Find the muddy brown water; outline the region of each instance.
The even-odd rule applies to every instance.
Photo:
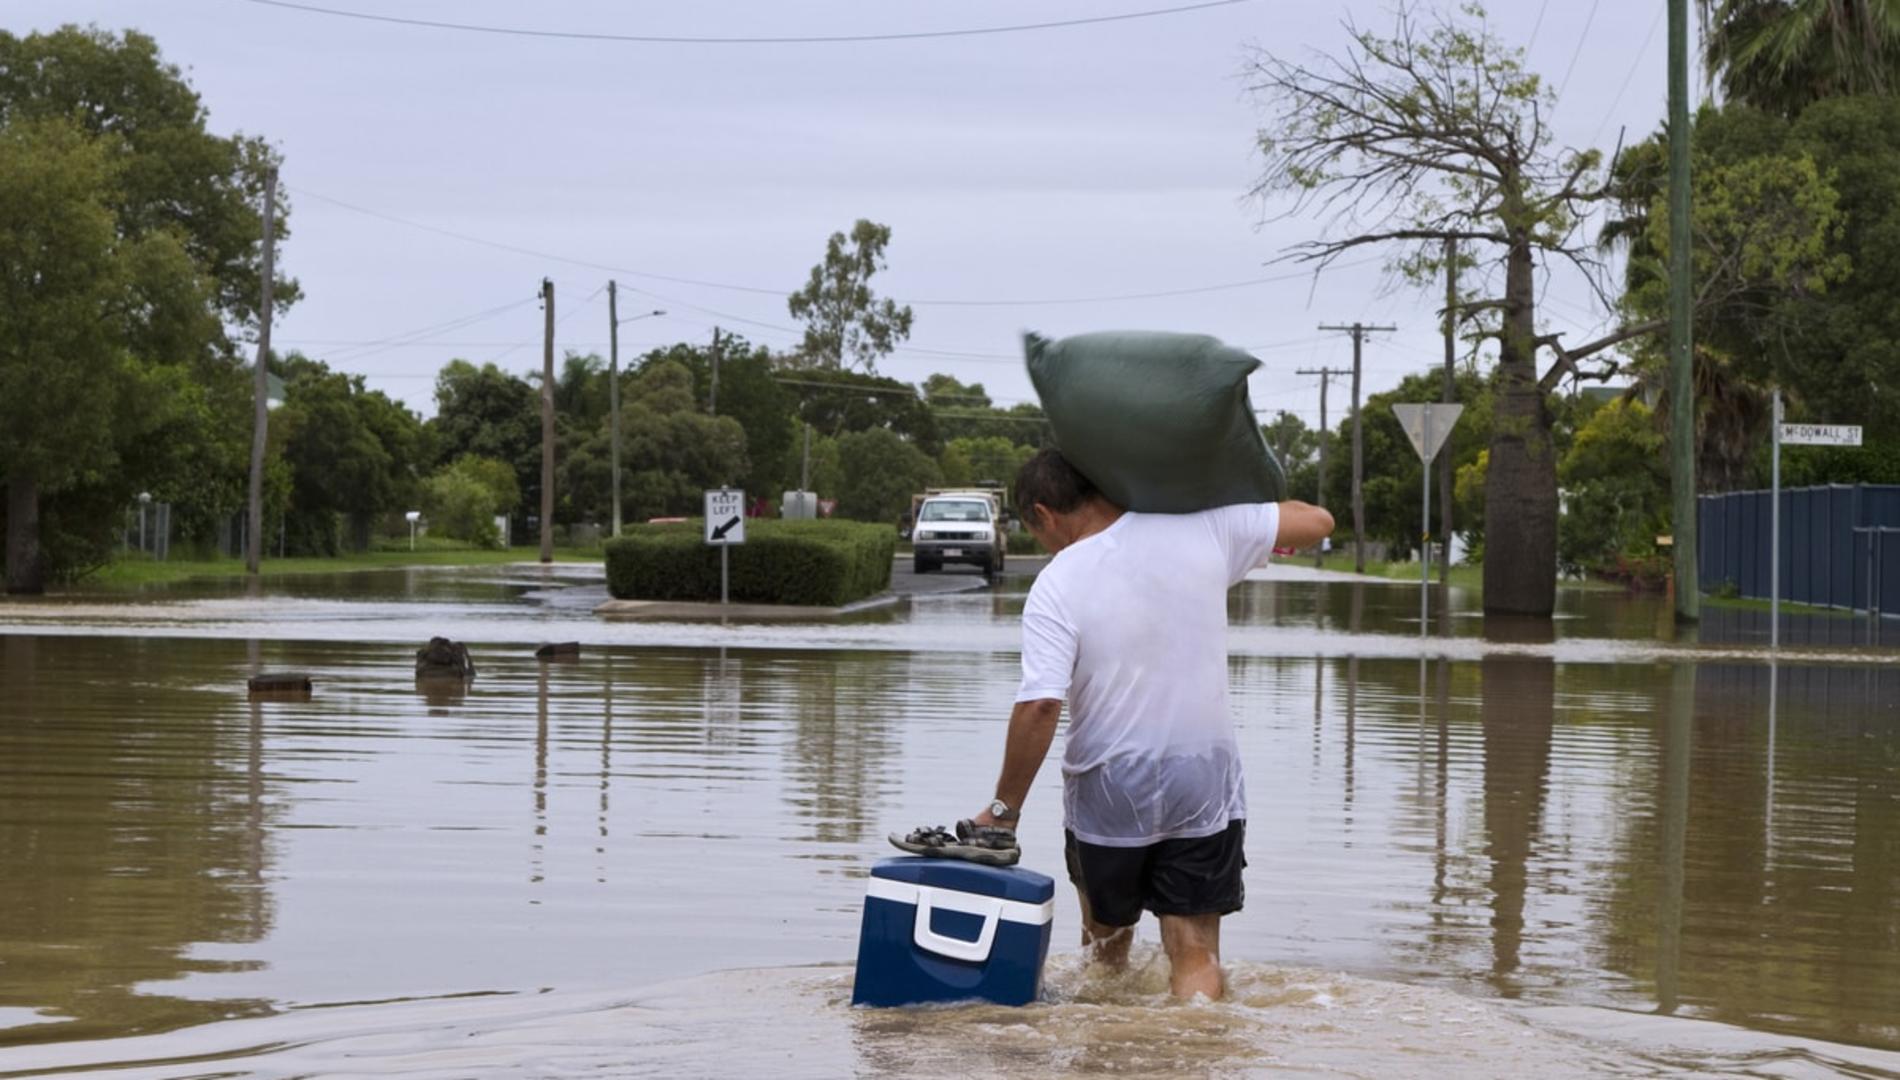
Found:
[[[587,615],[598,579],[581,568],[405,571],[272,583],[262,595],[202,584],[124,599],[84,593],[0,606],[0,1076],[111,1071],[112,1075],[961,1075],[1823,1075],[1900,1076],[1900,674],[1888,629],[1826,615],[1795,620],[1785,656],[1771,663],[1755,612],[1717,613],[1683,641],[1661,639],[1667,616],[1657,601],[1570,592],[1553,624],[1487,624],[1454,592],[1435,639],[1420,646],[1413,588],[1267,577],[1235,591],[1232,680],[1251,803],[1247,906],[1224,930],[1232,1000],[1175,1005],[1150,944],[1132,974],[1112,979],[1079,963],[1074,908],[1061,893],[1046,1003],[1030,1008],[868,1012],[847,1007],[863,876],[891,829],[967,815],[989,794],[1015,678],[1015,624],[1025,584],[935,597],[821,626],[603,623]],[[482,675],[465,693],[417,691],[409,650],[439,631],[470,640]],[[1060,878],[1059,775],[1047,767],[1030,802],[1024,864]],[[244,679],[255,670],[308,671],[318,684],[310,700],[250,700]],[[533,643],[582,640],[578,663],[536,663]]]

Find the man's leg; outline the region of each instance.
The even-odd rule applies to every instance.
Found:
[[[1117,971],[1125,969],[1134,935],[1134,925],[1116,927],[1097,922],[1094,918],[1086,891],[1077,885],[1082,925],[1082,947],[1089,952],[1091,961]]]
[[[1071,881],[1077,889],[1082,925],[1082,944],[1092,960],[1117,971],[1125,968],[1134,934],[1134,928],[1140,917],[1139,878],[1143,855],[1140,849],[1117,849],[1081,844],[1072,833],[1065,830],[1065,860]],[[1103,921],[1097,918],[1097,904],[1090,899],[1091,890],[1097,896],[1104,913],[1118,921]]]
[[[1171,990],[1176,997],[1185,999],[1200,993],[1212,1001],[1223,997],[1224,985],[1219,956],[1220,914],[1203,915],[1159,915],[1162,944],[1171,964]]]

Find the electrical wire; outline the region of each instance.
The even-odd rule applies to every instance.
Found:
[[[1567,67],[1565,74],[1556,91],[1553,112],[1560,103],[1576,67],[1588,38],[1589,33],[1600,4],[1600,0],[1593,0],[1582,30],[1578,35],[1576,47]]]
[[[429,29],[536,38],[665,45],[776,45],[843,44],[907,41],[980,36],[1059,29],[1162,17],[1247,3],[1252,0],[1210,0],[1165,8],[1069,19],[985,27],[952,28],[944,30],[883,33],[788,36],[686,36],[640,35],[578,31],[560,31],[429,20],[334,8],[285,0],[246,0],[257,5],[335,17]]]
[[[782,288],[770,288],[664,274],[571,257],[496,241],[389,214],[305,189],[286,186],[292,193],[359,214],[492,249],[625,276],[684,285],[781,298],[789,294]],[[1062,306],[1166,298],[1226,291],[1299,279],[1313,272],[1304,270],[1256,278],[1175,289],[1103,295],[1029,299],[1007,298],[899,298],[896,302],[910,306],[1001,307]],[[803,333],[784,326],[717,312],[713,308],[693,307],[704,313],[782,332]],[[1382,262],[1379,256],[1333,263],[1333,268],[1346,269]],[[635,290],[666,302],[691,306],[646,290]]]
[[[1636,73],[1641,67],[1661,25],[1667,9],[1663,6],[1659,6],[1642,44],[1636,52],[1629,68],[1616,94],[1591,138],[1588,145],[1594,146],[1601,137],[1610,120],[1630,86]]]

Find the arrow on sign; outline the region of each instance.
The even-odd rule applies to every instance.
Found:
[[[741,517],[734,516],[723,524],[716,527],[712,533],[712,539],[717,540],[723,540],[732,529],[740,525]]]

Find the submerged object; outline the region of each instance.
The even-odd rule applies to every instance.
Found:
[[[251,694],[299,695],[308,696],[312,691],[312,680],[307,674],[293,673],[264,673],[251,677],[248,681],[248,688]]]
[[[1054,882],[1048,876],[1028,870],[937,858],[901,857],[879,861],[871,871],[861,929],[853,996],[854,1005],[893,1006],[978,1000],[1007,1005],[1027,1005],[1038,998],[1052,931]]]
[[[416,652],[416,678],[472,680],[476,674],[476,668],[466,646],[443,637],[434,637]]]
[[[535,654],[537,658],[545,660],[562,659],[577,659],[580,654],[580,642],[564,642],[543,644],[537,649]]]

